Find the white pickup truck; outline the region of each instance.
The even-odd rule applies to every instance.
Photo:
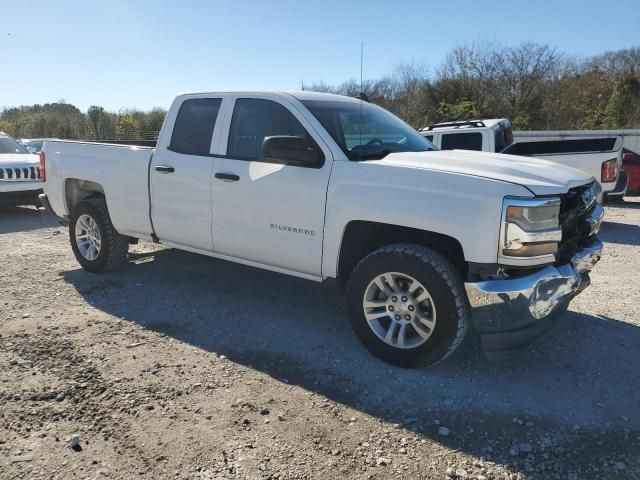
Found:
[[[69,222],[70,243],[78,262],[89,272],[100,272],[126,263],[129,243],[139,239],[320,282],[345,283],[347,307],[355,333],[374,354],[394,364],[409,366],[435,364],[457,349],[472,324],[490,358],[508,358],[557,322],[571,299],[589,284],[589,271],[599,259],[602,245],[597,236],[604,209],[596,202],[600,187],[594,179],[574,169],[541,160],[475,152],[439,151],[415,130],[385,110],[358,99],[320,93],[245,91],[178,95],[167,114],[155,148],[48,140],[43,147],[47,177],[43,199],[48,207]]]
[[[514,141],[511,124],[507,118],[493,119],[479,118],[446,122],[430,125],[420,130],[420,133],[440,149],[445,150],[459,149],[481,151],[540,158],[576,168],[597,179],[601,185],[602,191],[599,200],[622,198],[626,192],[626,175],[620,175],[622,162],[622,138],[616,136],[603,138],[577,138],[557,140]]]

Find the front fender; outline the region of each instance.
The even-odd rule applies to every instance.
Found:
[[[338,162],[334,166],[328,192],[323,258],[323,277],[336,277],[342,240],[347,226],[351,221],[359,220],[406,227],[442,234],[456,239],[462,247],[466,262],[496,263],[503,198],[508,195],[515,196],[532,197],[531,192],[522,186],[480,177],[436,171],[391,167],[370,162]]]

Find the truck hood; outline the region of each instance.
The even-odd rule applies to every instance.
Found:
[[[31,167],[39,165],[39,156],[34,154],[12,154],[0,154],[0,168],[12,168]]]
[[[382,160],[371,161],[371,163],[379,163],[391,166],[439,171],[486,178],[520,185],[528,189],[536,195],[545,195],[566,193],[570,189],[593,181],[593,177],[589,177],[579,170],[542,159],[510,155],[462,150],[450,150],[446,151],[410,152],[401,152],[389,154]]]

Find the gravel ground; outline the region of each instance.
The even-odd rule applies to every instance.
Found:
[[[67,232],[45,213],[25,207],[0,211],[0,479],[199,479],[400,478],[423,479],[640,479],[640,201],[608,208],[602,234],[607,252],[592,276],[592,286],[574,301],[564,321],[513,362],[488,364],[473,344],[451,360],[429,370],[407,370],[390,366],[370,356],[350,331],[341,293],[308,282],[144,243],[133,247],[130,264],[121,271],[97,276],[80,270],[70,250]]]

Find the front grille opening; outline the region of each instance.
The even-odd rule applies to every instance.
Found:
[[[39,180],[41,177],[40,169],[37,165],[33,167],[22,167],[18,168],[10,167],[0,168],[0,180]]]
[[[593,183],[571,189],[568,193],[561,197],[561,203],[559,219],[560,225],[562,229],[562,239],[559,245],[556,257],[556,264],[561,265],[566,263],[577,253],[592,242],[592,238],[589,237],[591,231],[586,219],[597,205],[592,200]]]

